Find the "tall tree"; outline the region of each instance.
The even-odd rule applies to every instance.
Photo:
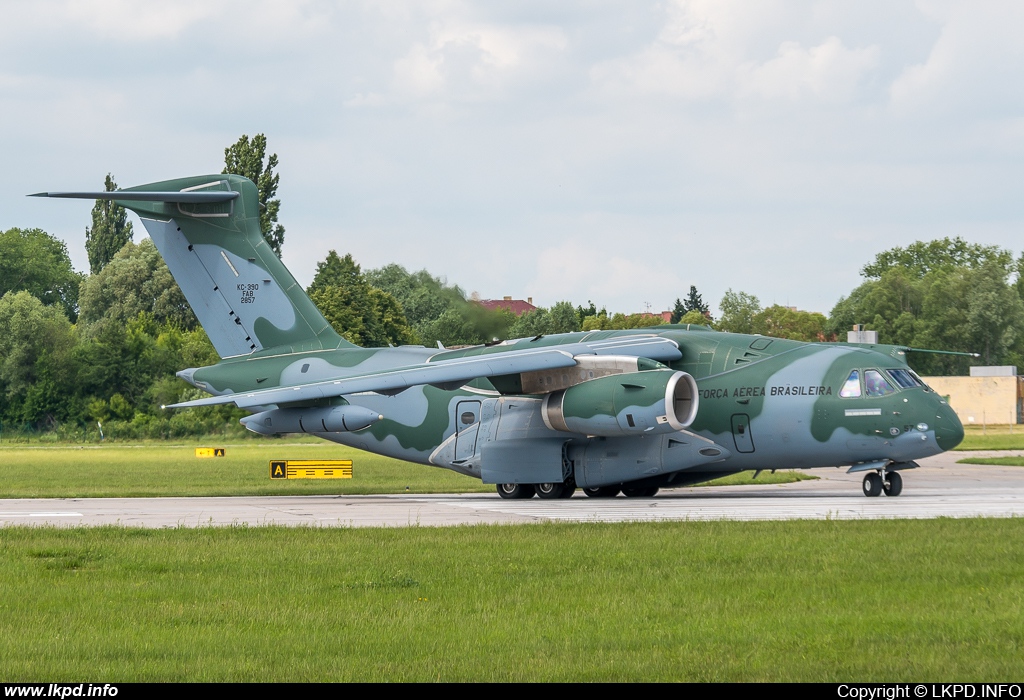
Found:
[[[150,239],[145,238],[138,245],[130,243],[124,246],[99,273],[90,276],[82,283],[79,298],[81,319],[87,326],[104,319],[117,325],[127,324],[141,313],[151,314],[157,324],[170,323],[184,329],[192,329],[198,324],[183,294],[171,275],[165,263]]]
[[[79,290],[83,275],[73,270],[65,244],[40,229],[23,229],[13,228],[0,233],[0,296],[10,291],[27,291],[44,304],[58,306],[73,323],[77,319]]]
[[[694,285],[691,285],[689,292],[686,299],[683,303],[683,308],[684,312],[697,311],[710,319],[710,314],[708,305],[704,303],[701,296]]]
[[[917,241],[904,248],[898,247],[877,254],[874,262],[863,266],[861,273],[866,279],[879,279],[888,270],[898,268],[917,278],[923,278],[929,273],[961,267],[975,268],[993,261],[1008,272],[1013,264],[1012,253],[997,246],[988,246],[966,242],[961,237],[947,238],[925,242]]]
[[[678,324],[682,318],[688,312],[681,300],[678,297],[675,301],[672,312],[671,323]]]
[[[1020,280],[1013,277],[1021,271],[1021,261],[1015,262],[1011,252],[997,247],[968,243],[959,238],[914,243],[904,248],[896,248],[877,254],[875,262],[862,269],[865,281],[834,307],[824,333],[842,337],[852,324],[862,323],[870,330],[877,330],[882,343],[906,344],[912,347],[980,353],[983,357],[973,362],[964,357],[916,353],[907,356],[910,364],[922,374],[965,374],[970,364],[1014,364],[1024,359],[1024,306],[1020,293]]]
[[[325,260],[317,264],[317,272],[307,292],[326,319],[338,333],[351,342],[362,347],[379,347],[391,344],[400,344],[414,342],[414,335],[408,324],[400,302],[388,292],[370,286],[350,254],[341,257],[332,249]]]
[[[718,326],[720,330],[728,332],[748,334],[753,333],[754,319],[761,311],[760,303],[757,297],[743,292],[733,292],[730,287],[725,293],[719,305],[721,316]]]
[[[133,236],[132,224],[128,220],[126,210],[111,200],[96,200],[92,213],[92,227],[86,229],[86,248],[90,265],[90,274],[97,274]],[[105,181],[105,191],[109,192],[117,190],[117,184],[108,172]]]
[[[280,257],[285,233],[284,227],[277,223],[281,200],[274,198],[278,188],[280,176],[274,173],[273,169],[278,166],[278,154],[266,155],[267,140],[264,134],[258,134],[251,139],[246,135],[242,135],[236,143],[225,149],[225,167],[222,173],[240,175],[246,177],[256,184],[260,201],[263,205],[260,214],[260,225],[264,238],[276,254]]]
[[[26,291],[8,292],[0,298],[0,419],[34,422],[48,416],[59,415],[73,387],[70,377],[71,364],[68,359],[75,341],[73,328],[59,307],[46,305]]]

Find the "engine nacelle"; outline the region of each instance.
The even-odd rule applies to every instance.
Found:
[[[258,413],[241,419],[246,428],[254,432],[266,435],[293,433],[350,432],[363,429],[384,418],[380,413],[353,404],[320,408],[295,408],[275,409]]]
[[[698,398],[696,382],[689,374],[680,371],[662,370],[650,370],[597,378],[545,396],[541,411],[544,422],[551,430],[597,436],[616,436],[675,432],[683,430],[693,422],[697,412]]]

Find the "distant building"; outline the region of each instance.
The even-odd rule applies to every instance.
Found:
[[[672,322],[672,318],[673,312],[670,310],[658,313],[646,312],[641,312],[639,315],[644,318],[660,318],[663,322],[667,324]]]
[[[478,300],[477,303],[486,309],[493,310],[503,309],[511,312],[518,317],[526,313],[537,309],[532,303],[532,297],[528,297],[526,301],[522,300],[514,299],[510,296],[506,296],[499,300],[494,300],[490,299]]]
[[[878,331],[872,331],[864,330],[863,324],[856,324],[851,331],[848,331],[847,343],[879,344],[879,336]]]
[[[925,382],[939,394],[947,397],[949,403],[964,425],[1019,424],[1024,420],[1024,378],[1016,374],[1018,368],[1012,367],[971,367],[971,376],[921,377]]]

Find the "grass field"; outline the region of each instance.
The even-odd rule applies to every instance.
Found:
[[[965,437],[963,442],[954,449],[958,451],[977,450],[997,450],[1024,449],[1024,425],[1002,425],[985,427],[974,425],[967,425],[965,429]]]
[[[1015,457],[1011,456],[1009,457],[983,458],[977,457],[959,460],[959,463],[971,464],[1006,466],[1024,466],[1024,456],[1019,456]]]
[[[493,492],[495,487],[445,469],[412,464],[325,442],[245,441],[237,444],[205,443],[182,445],[161,444],[47,447],[18,445],[0,447],[0,498],[278,495]],[[319,480],[271,480],[268,473],[270,459],[353,459],[353,479]],[[799,472],[762,473],[755,483],[786,483],[810,477]],[[196,459],[195,446],[226,446],[226,457]],[[733,476],[714,483],[751,483],[752,473]]]
[[[4,528],[0,535],[0,676],[8,681],[602,681],[996,681],[1024,676],[1024,519],[978,520],[564,524],[443,528],[345,529],[232,528],[176,530]]]

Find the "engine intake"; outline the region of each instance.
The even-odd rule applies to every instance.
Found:
[[[686,372],[666,370],[652,370],[601,377],[546,395],[542,404],[541,415],[548,428],[558,431],[597,436],[615,436],[682,431],[692,423],[696,415],[698,404],[696,381]]]

